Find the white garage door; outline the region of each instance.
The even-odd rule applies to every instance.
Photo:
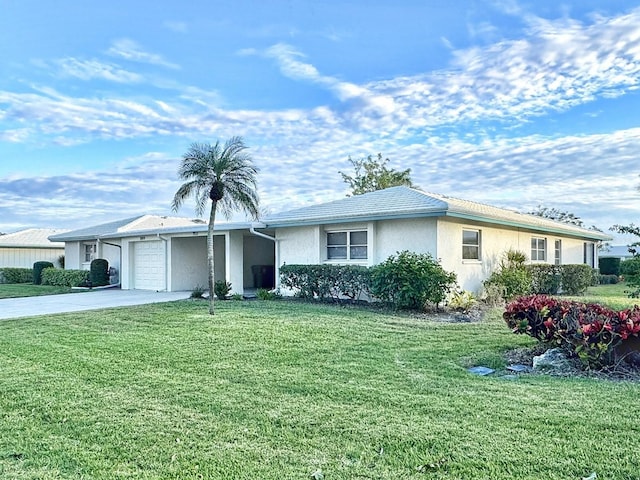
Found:
[[[165,290],[165,261],[164,242],[160,241],[143,241],[133,243],[133,288],[147,290]]]

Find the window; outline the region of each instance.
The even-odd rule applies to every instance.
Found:
[[[462,235],[462,256],[463,260],[480,260],[480,231],[476,230],[463,230]]]
[[[561,265],[561,257],[562,245],[561,240],[555,240],[555,258],[554,256],[555,261],[555,265]]]
[[[352,231],[348,232],[327,232],[327,258],[330,260],[367,260],[367,231]]]
[[[531,237],[531,261],[546,261],[546,239],[538,237]]]
[[[84,244],[84,261],[85,263],[89,263],[95,258],[96,250],[96,244],[92,243],[90,244]]]
[[[583,245],[583,263],[592,267],[595,267],[595,251],[594,244],[586,241]]]

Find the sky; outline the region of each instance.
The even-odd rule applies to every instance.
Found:
[[[640,6],[636,0],[447,0],[316,0],[152,1],[0,0],[0,233],[32,227],[74,229],[142,214],[195,216],[195,202],[187,201],[177,213],[171,211],[171,201],[181,182],[176,173],[182,156],[193,142],[223,142],[233,136],[242,136],[257,167],[261,210],[266,214],[345,197],[349,190],[338,172],[352,173],[349,160],[382,153],[393,169],[410,169],[413,182],[424,190],[524,212],[544,207],[566,211],[615,236],[614,244],[631,240],[608,231],[613,224],[640,224]]]

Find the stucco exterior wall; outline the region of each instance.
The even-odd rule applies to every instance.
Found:
[[[426,254],[430,254],[436,259],[438,254],[436,237],[437,233],[437,223],[435,218],[419,218],[413,219],[379,221],[375,223],[374,254],[371,264],[377,264],[382,262],[392,255],[396,254],[400,251],[406,250],[417,253]]]
[[[197,286],[208,288],[208,276],[206,236],[197,236],[193,237],[171,237],[170,282],[169,290],[173,291],[187,291],[192,290]],[[221,244],[224,237],[220,236]]]
[[[546,238],[546,261],[533,261],[533,263],[555,264],[555,240],[561,240],[561,264],[583,264],[583,259],[584,240],[575,238],[552,234],[547,234],[514,228],[490,226],[482,223],[459,220],[452,218],[439,218],[438,223],[438,257],[444,270],[456,272],[459,286],[465,290],[479,293],[482,288],[482,283],[498,266],[505,252],[510,249],[521,251],[531,258],[531,237]],[[480,230],[480,260],[462,260],[462,233],[463,229]]]
[[[321,262],[320,255],[320,226],[306,226],[302,227],[281,228],[276,230],[276,238],[278,242],[279,252],[279,264],[317,264]]]

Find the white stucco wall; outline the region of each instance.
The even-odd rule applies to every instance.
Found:
[[[392,255],[405,250],[422,254],[430,254],[436,259],[438,255],[436,237],[436,228],[437,224],[435,218],[419,218],[417,219],[389,220],[376,222],[375,227],[375,240],[374,255],[372,264],[377,264],[382,262]]]
[[[173,291],[190,291],[199,286],[204,288],[208,288],[208,277],[207,254],[206,236],[183,237],[171,237],[170,280],[169,290]],[[223,243],[225,237],[219,236],[213,240],[215,249],[215,241],[219,239]]]
[[[306,226],[302,227],[281,228],[276,230],[276,238],[278,242],[279,254],[279,264],[316,264],[321,262],[320,255],[320,226]]]
[[[58,258],[66,252],[63,248],[32,248],[10,247],[0,247],[0,267],[23,268],[32,268],[34,263],[38,261],[47,261],[52,262],[54,266],[59,267]]]
[[[456,272],[459,285],[462,289],[478,293],[482,290],[482,283],[498,266],[505,252],[511,248],[525,253],[529,259],[531,255],[531,237],[546,238],[546,261],[533,263],[555,264],[555,240],[561,240],[561,264],[583,264],[583,251],[585,240],[553,234],[547,234],[514,228],[489,226],[481,223],[465,221],[449,218],[439,218],[438,223],[438,257],[444,270]],[[462,229],[479,230],[481,233],[481,260],[462,260]]]

